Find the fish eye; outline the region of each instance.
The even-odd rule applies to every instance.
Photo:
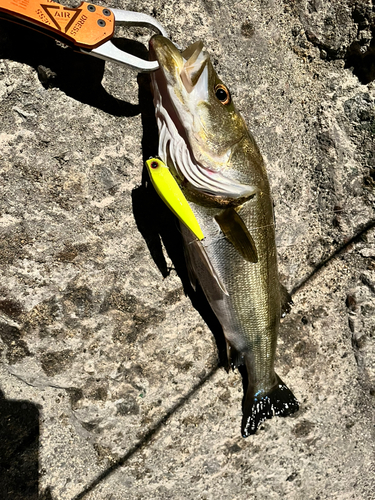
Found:
[[[153,161],[150,166],[151,166],[151,168],[155,169],[159,166],[158,163],[159,162]]]
[[[215,90],[215,95],[220,102],[225,105],[230,103],[231,99],[230,93],[226,86],[222,84],[217,84],[215,87],[214,92]]]

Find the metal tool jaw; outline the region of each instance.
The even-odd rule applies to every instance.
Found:
[[[98,58],[117,63],[123,64],[140,72],[151,72],[156,70],[160,67],[157,61],[149,61],[145,60],[123,51],[118,48],[109,40],[99,46],[89,51],[81,48],[80,51],[91,55]],[[115,26],[134,26],[145,27],[151,29],[157,33],[162,35],[168,38],[168,34],[161,24],[157,22],[154,18],[146,14],[132,11],[126,11],[119,9],[110,9],[115,18]]]

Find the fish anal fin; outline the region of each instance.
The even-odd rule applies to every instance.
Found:
[[[254,263],[258,263],[258,255],[256,245],[252,237],[242,219],[235,209],[231,207],[229,207],[215,216],[215,218],[225,236],[245,260]]]
[[[243,406],[242,431],[242,436],[247,437],[250,435],[255,434],[258,428],[266,419],[270,419],[274,416],[287,416],[292,414],[299,409],[299,403],[288,387],[287,387],[276,374],[277,382],[273,389],[267,394],[256,396],[254,393],[254,387],[249,385],[244,398]]]

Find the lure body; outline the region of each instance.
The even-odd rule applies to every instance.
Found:
[[[164,202],[183,224],[187,226],[199,240],[202,240],[204,237],[201,229],[191,208],[181,190],[168,168],[159,158],[151,158],[145,162],[150,178],[156,191]]]

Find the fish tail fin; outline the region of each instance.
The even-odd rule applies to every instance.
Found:
[[[288,387],[282,381],[276,374],[277,382],[275,387],[266,395],[255,397],[253,387],[249,385],[244,398],[243,408],[242,431],[242,436],[247,437],[256,432],[259,425],[267,419],[270,419],[274,416],[287,416],[295,412],[299,409],[298,401]]]

